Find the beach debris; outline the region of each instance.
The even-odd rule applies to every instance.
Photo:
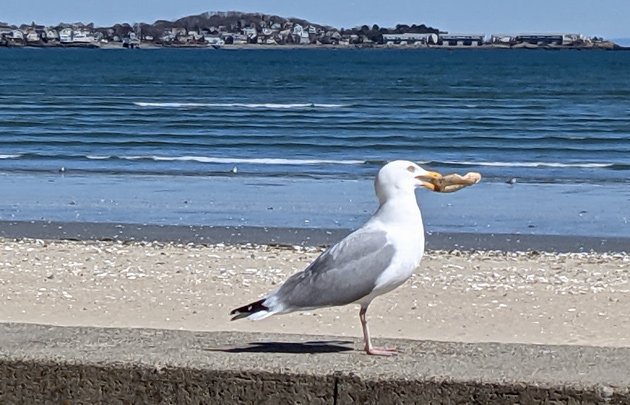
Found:
[[[449,174],[444,176],[440,178],[431,180],[431,184],[433,185],[433,191],[439,192],[446,193],[454,192],[466,187],[473,185],[477,183],[481,180],[481,174],[476,172],[470,172],[462,176],[458,174]]]

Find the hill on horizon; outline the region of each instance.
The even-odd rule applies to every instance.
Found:
[[[283,17],[276,15],[254,12],[250,13],[235,11],[210,11],[199,14],[187,16],[171,20],[160,19],[152,23],[142,22],[134,23],[120,22],[108,27],[97,26],[93,23],[74,22],[76,23],[61,22],[54,27],[69,27],[73,26],[103,29],[122,27],[140,26],[142,30],[160,30],[176,28],[184,28],[189,31],[193,30],[197,31],[215,26],[222,26],[238,28],[243,28],[249,26],[260,26],[262,22],[271,25],[275,23],[282,25],[288,22],[305,26],[311,26],[325,30],[353,31],[352,30],[363,31],[372,30],[384,33],[439,33],[438,29],[422,24],[400,24],[390,28],[382,28],[375,24],[352,27],[336,27],[325,24],[314,23],[302,18],[294,17]],[[37,25],[35,21],[30,23],[23,23],[16,27],[21,27]],[[4,26],[11,26],[7,22]]]

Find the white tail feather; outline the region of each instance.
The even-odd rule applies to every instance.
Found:
[[[255,313],[250,314],[252,315],[247,316],[247,319],[254,320],[260,320],[268,317],[274,314],[274,312],[266,311],[259,311]]]

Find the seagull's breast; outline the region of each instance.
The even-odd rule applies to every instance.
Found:
[[[377,280],[374,292],[379,295],[392,290],[404,283],[412,274],[419,265],[424,252],[424,238],[423,229],[413,226],[407,226],[388,232],[388,240],[394,246],[395,252],[390,264]]]

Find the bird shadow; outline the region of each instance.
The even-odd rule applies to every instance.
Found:
[[[350,341],[338,341],[332,340],[330,341],[313,341],[300,343],[292,342],[251,342],[244,346],[220,348],[207,348],[202,350],[209,351],[223,352],[230,353],[273,353],[296,354],[336,353],[354,351],[354,347],[350,346],[354,342]]]

